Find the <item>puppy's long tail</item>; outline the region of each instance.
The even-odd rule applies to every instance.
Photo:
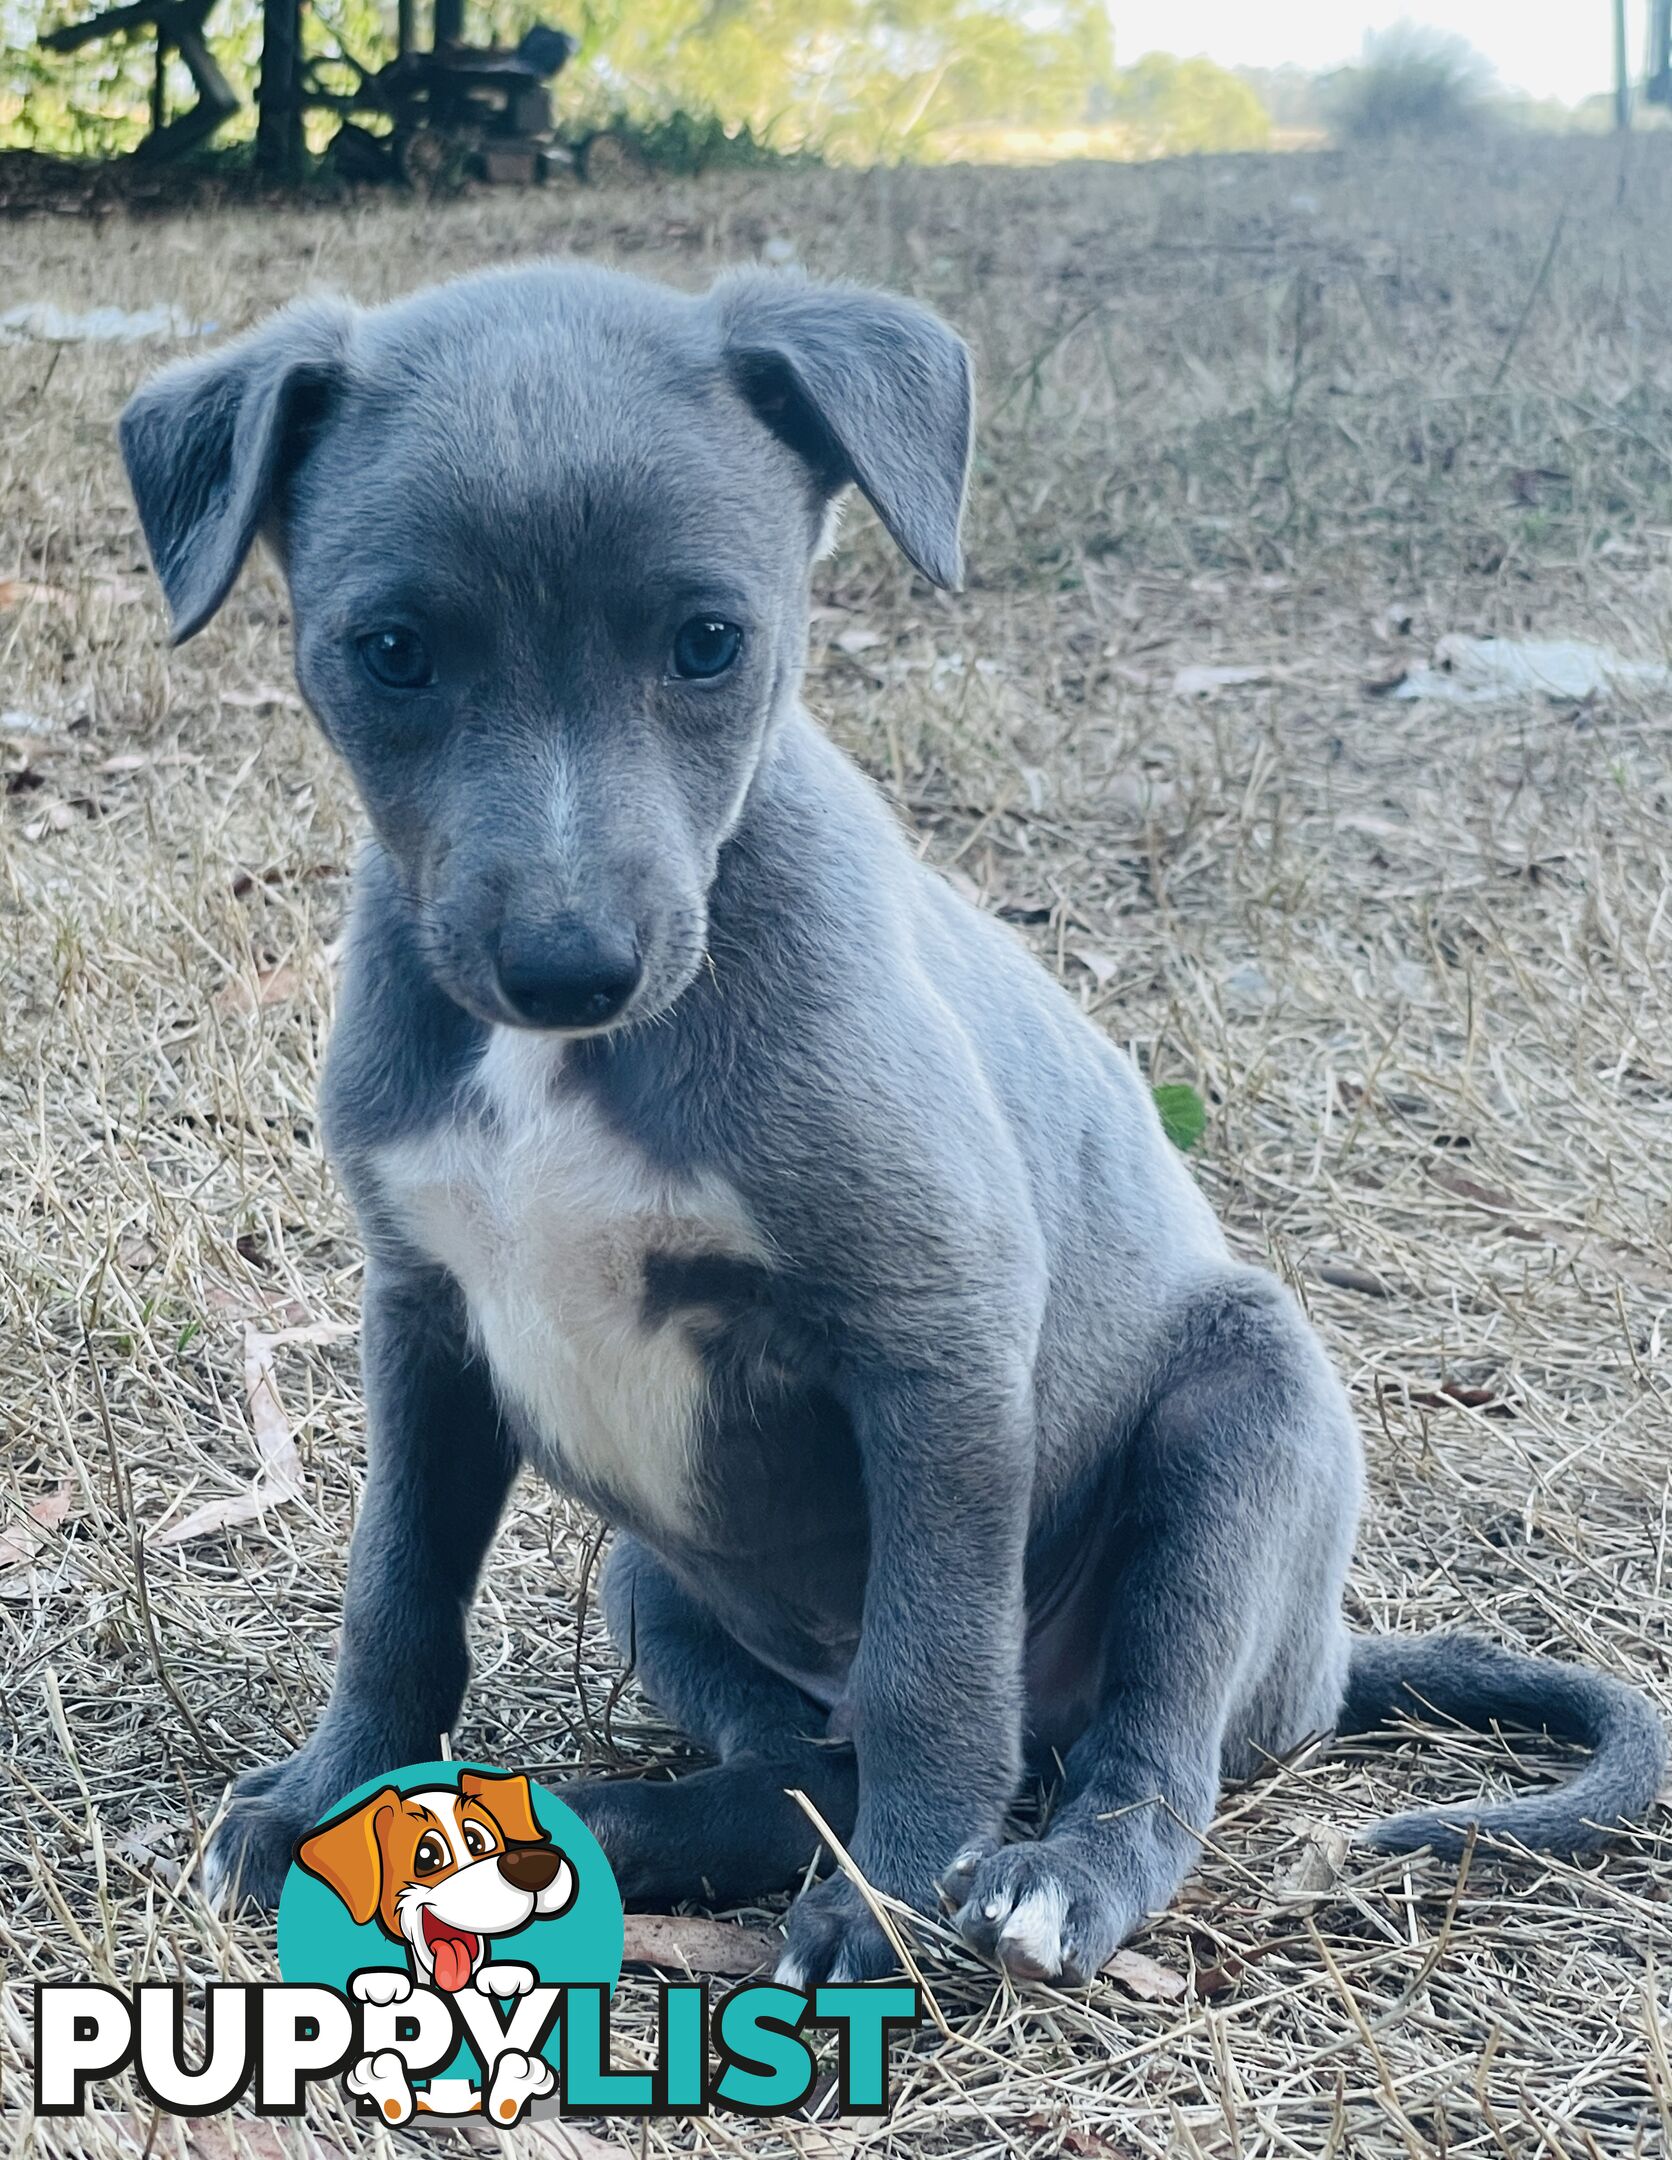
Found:
[[[1354,1638],[1338,1731],[1354,1735],[1386,1726],[1399,1711],[1414,1715],[1425,1708],[1472,1730],[1485,1731],[1500,1723],[1544,1731],[1589,1747],[1591,1758],[1576,1775],[1550,1792],[1501,1803],[1451,1805],[1402,1814],[1372,1826],[1364,1841],[1375,1850],[1458,1852],[1469,1830],[1513,1839],[1528,1847],[1560,1854],[1578,1854],[1601,1844],[1623,1821],[1640,1819],[1656,1798],[1668,1762],[1667,1732],[1659,1713],[1644,1693],[1601,1672],[1500,1648],[1461,1633],[1413,1637],[1390,1635]]]

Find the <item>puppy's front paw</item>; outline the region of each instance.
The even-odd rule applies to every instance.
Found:
[[[202,1881],[209,1902],[222,1907],[236,1897],[266,1908],[276,1907],[299,1840],[344,1796],[358,1784],[405,1759],[387,1750],[337,1749],[316,1739],[285,1762],[254,1770],[234,1782],[226,1815],[208,1843]]]
[[[993,1852],[960,1855],[943,1882],[943,1900],[952,1911],[954,1923],[971,1949],[1001,1966],[1013,1979],[1069,1987],[1087,1985],[1142,1917],[1087,1857],[1049,1840],[1009,1845]]]
[[[792,1907],[786,1923],[786,1944],[774,1974],[778,1983],[805,1992],[823,1983],[841,1984],[881,1979],[899,1970],[895,1951],[848,1877],[839,1874],[805,1891]]]
[[[472,1983],[477,1992],[498,1999],[513,1999],[529,1993],[537,1983],[537,1975],[533,1968],[523,1964],[506,1962],[486,1965],[479,1969]]]
[[[408,1972],[394,1968],[366,1968],[354,1973],[350,1980],[350,1991],[354,1998],[364,2003],[380,2006],[390,2006],[407,2001],[413,1993],[413,1982]]]

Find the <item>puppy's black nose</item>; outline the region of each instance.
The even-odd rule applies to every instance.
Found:
[[[574,923],[524,927],[509,924],[501,934],[497,962],[498,983],[503,996],[520,1021],[537,1028],[572,1029],[603,1026],[622,1011],[639,983],[641,968],[635,937],[626,926],[589,927]]]
[[[553,1848],[542,1846],[511,1847],[501,1854],[498,1863],[501,1875],[519,1890],[536,1894],[547,1887],[555,1878],[562,1864],[561,1855]]]

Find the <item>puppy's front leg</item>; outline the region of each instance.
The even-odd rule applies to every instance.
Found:
[[[235,1884],[260,1903],[276,1903],[298,1836],[356,1784],[408,1762],[432,1759],[459,1714],[468,1673],[464,1623],[476,1581],[516,1467],[483,1363],[469,1356],[462,1302],[450,1281],[432,1268],[393,1266],[386,1260],[369,1263],[363,1300],[362,1361],[368,1420],[368,1475],[349,1558],[340,1655],[330,1702],[312,1738],[290,1759],[241,1778],[207,1856],[206,1887],[212,1896]]]
[[[850,1851],[872,1887],[933,1912],[938,1879],[961,1846],[996,1840],[1020,1775],[1024,1620],[1023,1569],[1033,1462],[1032,1424],[1025,1385],[1015,1373],[893,1376],[869,1379],[849,1399],[865,1477],[871,1545],[860,1642],[838,1718],[851,1728],[859,1769],[859,1804]],[[793,1986],[874,1978],[894,1968],[894,1953],[849,1879],[839,1873],[803,1894],[791,1911],[778,1978]]]

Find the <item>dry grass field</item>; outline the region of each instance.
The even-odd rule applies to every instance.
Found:
[[[1547,141],[1400,159],[1236,159],[1142,168],[740,176],[420,204],[0,224],[0,291],[68,306],[172,304],[228,330],[320,282],[372,300],[471,265],[569,249],[689,282],[756,254],[899,286],[942,308],[973,341],[984,391],[967,592],[930,594],[859,515],[819,577],[809,702],[889,789],[928,857],[1007,919],[1153,1079],[1194,1083],[1211,1113],[1195,1163],[1242,1253],[1278,1267],[1311,1309],[1359,1404],[1373,1483],[1351,1597],[1363,1627],[1474,1624],[1507,1642],[1602,1661],[1671,1699],[1672,693],[1402,701],[1389,687],[1450,634],[1582,638],[1639,660],[1672,659],[1672,150]],[[112,420],[137,376],[169,346],[0,345],[0,1722],[0,1961],[6,1982],[0,2156],[311,2155],[409,2145],[325,2103],[307,2126],[157,2122],[139,2097],[97,2123],[35,2124],[26,2108],[30,1981],[268,1975],[269,1925],[212,1916],[194,1890],[200,1841],[230,1776],[295,1744],[325,1698],[362,1445],[353,1335],[360,1252],[315,1138],[313,1102],[356,812],[289,685],[284,591],[258,564],[208,634],[171,655],[112,448]],[[1227,1799],[1194,1884],[1140,1939],[1139,1988],[1016,1994],[922,1929],[938,2014],[903,2060],[892,2120],[595,2124],[610,2149],[747,2155],[1629,2155],[1671,2144],[1672,1828],[1664,1815],[1577,1867],[1477,1848],[1465,1868],[1365,1857],[1351,1832],[1411,1799],[1535,1781],[1561,1767],[1544,1743],[1419,1733],[1313,1752]],[[547,1775],[668,1763],[677,1746],[615,1670],[584,1592],[595,1526],[529,1484],[498,1547],[473,1629],[478,1670],[458,1748]],[[635,1970],[621,1990],[622,2055],[649,2031],[655,1977]]]

